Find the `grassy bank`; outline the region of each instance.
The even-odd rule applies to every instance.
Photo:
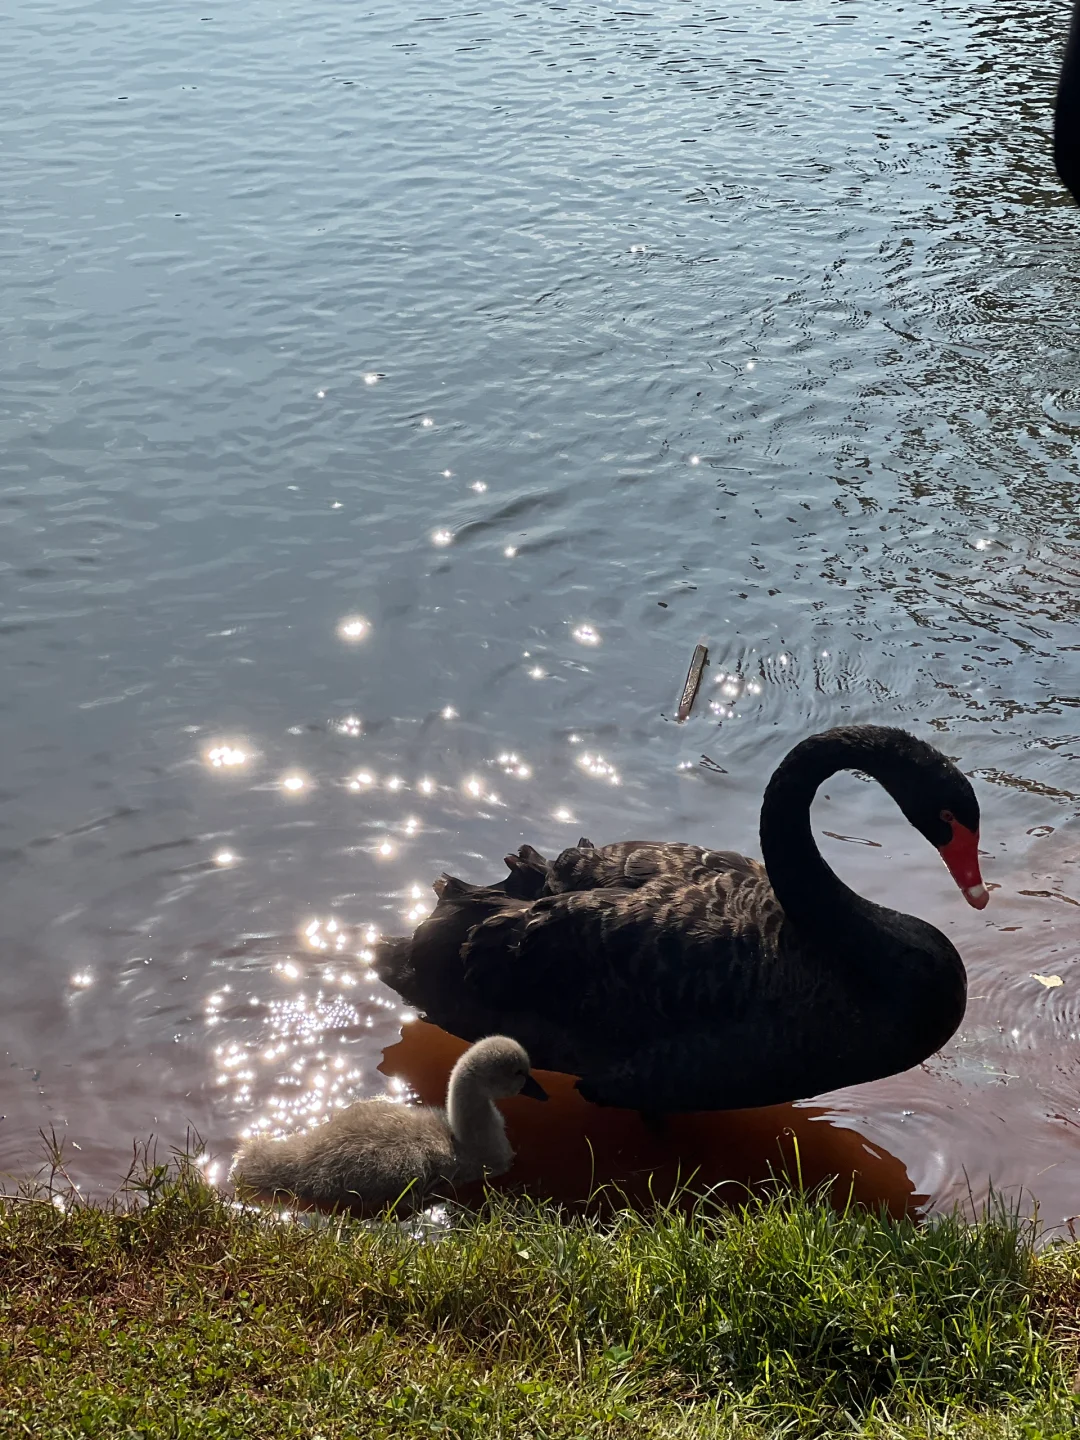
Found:
[[[390,1225],[276,1223],[229,1207],[188,1164],[146,1175],[142,1204],[97,1208],[9,1199],[0,1203],[0,1428],[4,1437],[325,1437],[512,1437],[516,1440],[637,1440],[793,1434],[894,1436],[1065,1437],[1080,1433],[1080,1412],[1072,1394],[1080,1252],[1071,1248],[1035,1255],[1026,1230],[1006,1221],[970,1226],[952,1220],[921,1228],[790,1196],[726,1213],[703,1203],[691,1215],[667,1209],[649,1219],[628,1211],[606,1221],[566,1220],[550,1209],[497,1199],[432,1242]]]

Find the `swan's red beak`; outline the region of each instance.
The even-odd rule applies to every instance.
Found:
[[[978,909],[984,908],[989,900],[989,894],[981,876],[978,851],[978,832],[969,829],[956,820],[952,822],[952,839],[941,847],[939,852],[959,888],[970,905]]]

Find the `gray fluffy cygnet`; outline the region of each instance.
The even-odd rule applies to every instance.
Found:
[[[531,1075],[529,1057],[521,1045],[506,1036],[492,1036],[476,1042],[457,1060],[449,1079],[446,1108],[409,1106],[382,1099],[359,1101],[311,1131],[279,1139],[255,1138],[242,1145],[234,1158],[232,1173],[236,1184],[257,1192],[287,1192],[300,1199],[325,1204],[359,1205],[370,1209],[395,1204],[400,1212],[415,1210],[431,1190],[500,1174],[509,1169],[515,1155],[506,1137],[504,1119],[493,1101],[523,1092],[541,1100],[548,1097]]]

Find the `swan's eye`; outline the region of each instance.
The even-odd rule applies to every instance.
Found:
[[[939,814],[942,821],[950,825],[955,824],[955,818],[952,812],[948,810],[944,810]]]

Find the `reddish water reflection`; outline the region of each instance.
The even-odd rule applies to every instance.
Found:
[[[552,1198],[574,1207],[586,1204],[598,1185],[612,1185],[632,1203],[643,1207],[671,1195],[682,1181],[692,1181],[694,1190],[722,1186],[721,1196],[737,1200],[762,1189],[777,1172],[800,1176],[811,1187],[835,1178],[831,1193],[841,1204],[850,1194],[866,1205],[885,1205],[894,1216],[914,1211],[928,1198],[916,1195],[902,1162],[854,1132],[828,1123],[826,1112],[820,1108],[783,1105],[743,1111],[673,1115],[654,1128],[633,1111],[600,1108],[581,1099],[571,1077],[546,1071],[536,1073],[550,1097],[546,1104],[516,1097],[502,1105],[517,1156],[512,1170],[492,1183],[498,1189],[520,1189],[537,1198]],[[441,1104],[451,1067],[466,1047],[464,1042],[423,1021],[404,1025],[400,1042],[386,1051],[380,1070],[403,1081],[427,1104]],[[458,1197],[467,1201],[480,1192],[478,1187]]]

